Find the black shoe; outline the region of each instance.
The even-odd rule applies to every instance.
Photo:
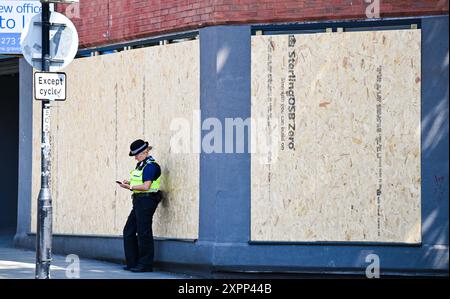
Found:
[[[129,271],[133,268],[129,266],[125,266],[124,265],[123,270],[128,271]]]
[[[131,272],[153,272],[153,268],[151,267],[140,265],[138,265],[130,269]]]

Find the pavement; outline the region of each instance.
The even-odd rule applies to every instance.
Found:
[[[52,260],[50,270],[50,277],[56,279],[67,279],[71,278],[90,279],[193,279],[194,277],[188,275],[159,271],[143,273],[135,273],[123,270],[121,265],[113,263],[79,257],[79,271],[76,271],[76,261],[73,256],[52,255]],[[0,279],[34,279],[35,271],[35,251],[16,248],[13,245],[13,234],[0,235]]]

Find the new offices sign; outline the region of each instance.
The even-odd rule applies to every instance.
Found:
[[[0,0],[0,54],[21,54],[20,39],[21,33],[27,23],[35,15],[41,12],[41,4],[39,0],[22,1]]]

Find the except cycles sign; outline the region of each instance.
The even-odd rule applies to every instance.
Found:
[[[34,92],[36,100],[51,100],[62,101],[66,100],[66,74],[61,72],[34,72]]]
[[[20,39],[21,33],[25,26],[33,16],[41,12],[41,4],[39,0],[31,1],[20,1],[0,0],[0,54],[21,54]]]

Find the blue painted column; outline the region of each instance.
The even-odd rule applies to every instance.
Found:
[[[442,245],[446,245],[448,256],[449,221],[448,206],[449,188],[449,80],[449,21],[448,16],[423,18],[422,24],[422,128],[422,229],[423,243],[425,247],[438,247]]]
[[[26,234],[30,232],[31,228],[31,197],[32,175],[31,171],[32,165],[32,128],[33,96],[32,92],[33,80],[33,71],[31,66],[23,58],[19,60],[19,78],[20,82],[19,99],[19,152],[18,175],[18,207],[16,241],[19,243],[20,239],[26,237]]]
[[[250,223],[250,155],[248,149],[248,136],[250,128],[246,127],[244,137],[244,153],[236,153],[236,129],[233,135],[234,153],[225,153],[227,146],[229,150],[230,140],[225,140],[225,124],[227,118],[247,120],[251,116],[250,87],[251,89],[250,72],[251,61],[250,43],[251,33],[250,26],[216,26],[200,30],[200,53],[201,57],[200,78],[200,86],[201,94],[200,103],[202,125],[207,126],[202,129],[202,140],[213,130],[221,130],[222,144],[218,146],[219,150],[210,153],[203,146],[200,158],[200,213],[199,244],[209,243],[214,249],[223,246],[235,246],[239,244],[247,244],[249,239]],[[215,121],[210,118],[215,118],[221,123],[221,128],[213,128],[207,125]]]

